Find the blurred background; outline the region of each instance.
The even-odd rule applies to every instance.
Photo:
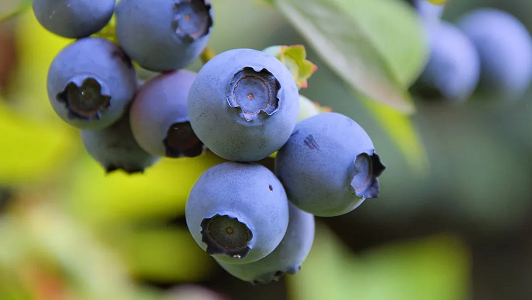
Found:
[[[325,299],[400,300],[434,299],[449,300],[529,299],[532,292],[532,133],[530,129],[532,90],[519,102],[502,109],[488,109],[477,101],[454,107],[416,101],[418,110],[412,119],[428,159],[428,172],[415,171],[378,121],[349,92],[342,80],[336,76],[275,8],[249,0],[220,0],[214,2],[216,24],[209,44],[217,52],[242,47],[260,49],[279,44],[302,44],[307,47],[308,59],[319,67],[300,94],[351,117],[369,133],[387,169],[381,178],[381,194],[345,216],[334,218],[319,218],[314,246],[301,271],[275,283],[254,286],[229,275],[195,244],[186,227],[183,214],[188,191],[201,173],[221,160],[209,155],[192,159],[164,160],[143,175],[128,176],[123,173],[104,174],[104,170],[83,150],[78,132],[57,118],[47,100],[45,75],[54,55],[71,41],[47,33],[36,21],[30,9],[0,24],[0,299],[190,299],[321,300]],[[532,0],[451,0],[442,18],[453,21],[471,9],[482,6],[501,8],[516,16],[532,31]],[[0,0],[0,11],[7,10],[11,0]],[[189,69],[198,70],[202,63],[197,62]]]

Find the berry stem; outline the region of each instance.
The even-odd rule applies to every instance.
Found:
[[[211,59],[216,56],[216,52],[209,46],[206,46],[200,55],[200,58],[203,64],[205,64]]]

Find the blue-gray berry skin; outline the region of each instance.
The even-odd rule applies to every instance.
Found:
[[[188,110],[192,127],[202,142],[213,152],[219,156],[229,160],[238,161],[257,161],[278,150],[289,138],[297,121],[299,110],[299,96],[297,87],[289,70],[276,58],[260,51],[249,49],[235,49],[227,51],[216,56],[203,66],[191,88],[188,101]]]
[[[134,139],[130,128],[129,115],[127,112],[124,116],[111,126],[102,130],[82,130],[81,135],[84,146],[88,153],[103,166],[107,173],[120,169],[130,174],[135,173],[142,173],[148,167],[158,162],[160,158],[148,153],[141,148]]]
[[[131,127],[133,135],[141,147],[151,154],[173,158],[184,157],[194,157],[200,155],[204,150],[203,144],[197,137],[191,127],[188,116],[187,107],[188,94],[191,86],[196,77],[196,73],[184,70],[179,70],[162,74],[149,80],[140,87],[133,100],[130,113],[131,117]]]
[[[198,57],[208,41],[213,23],[213,11],[209,0],[123,0],[118,3],[116,10],[116,33],[118,41],[128,55],[142,67],[152,71],[168,71],[182,68],[188,66]]]
[[[379,183],[378,178],[385,169],[378,156],[374,151],[374,146],[370,138],[361,126],[348,117],[338,113],[323,113],[304,120],[297,124],[293,134],[285,145],[277,152],[275,170],[277,175],[285,188],[289,200],[300,209],[317,216],[328,217],[343,215],[358,207],[366,198],[376,198],[379,193]]]
[[[314,216],[299,209],[292,204],[289,204],[289,224],[285,236],[277,248],[270,254],[264,258],[252,263],[244,264],[233,264],[217,261],[219,265],[232,275],[240,279],[254,284],[259,283],[267,284],[273,280],[277,281],[286,273],[293,274],[297,273],[310,251],[313,243],[315,231],[315,225]]]
[[[422,100],[431,100],[452,103],[462,103],[470,98],[476,88],[479,81],[480,71],[480,62],[478,54],[472,42],[460,30],[450,23],[442,21],[437,23],[426,23],[426,31],[429,44],[430,54],[429,59],[422,73],[410,89],[413,95]]]
[[[114,12],[115,4],[115,0],[33,0],[33,10],[36,17],[39,22],[44,28],[53,33],[68,38],[80,38],[87,37],[103,29],[109,22]]]
[[[263,258],[274,251],[281,241],[287,230],[289,215],[288,202],[284,188],[274,174],[266,168],[256,163],[227,162],[212,167],[202,174],[193,187],[188,198],[185,212],[187,225],[193,237],[201,248],[218,260],[228,263],[240,264],[253,262]]]
[[[48,71],[47,84],[48,96],[54,110],[64,121],[77,128],[89,130],[99,130],[109,126],[120,118],[133,97],[137,87],[136,72],[130,61],[123,51],[116,44],[101,38],[84,38],[73,43],[64,48],[54,59]]]
[[[500,102],[516,100],[523,96],[530,83],[532,72],[532,38],[524,25],[512,15],[503,11],[491,8],[482,8],[471,11],[457,22],[458,26],[473,43],[479,53],[481,73],[477,95]]]
[[[445,8],[445,4],[434,4],[428,1],[424,0],[413,0],[412,3],[416,11],[421,18],[426,21],[433,22],[438,22],[442,16],[444,12]]]

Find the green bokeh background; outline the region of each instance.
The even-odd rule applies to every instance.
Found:
[[[190,187],[203,171],[222,160],[209,154],[194,159],[164,160],[141,176],[128,176],[121,173],[106,175],[82,148],[78,132],[58,119],[49,105],[46,93],[46,73],[53,56],[69,42],[48,33],[38,25],[30,10],[0,25],[0,58],[10,57],[0,67],[9,70],[8,84],[0,92],[0,199],[11,199],[5,207],[0,207],[0,299],[257,299],[320,300],[324,299],[397,300],[528,299],[532,293],[532,198],[532,133],[529,129],[532,91],[518,102],[497,110],[484,106],[481,99],[456,107],[415,102],[418,112],[411,117],[428,159],[428,172],[417,172],[367,107],[352,96],[348,88],[275,8],[249,0],[214,0],[216,25],[209,45],[217,52],[240,47],[259,49],[281,44],[302,44],[307,47],[308,59],[319,66],[302,95],[351,117],[366,129],[388,168],[382,177],[380,198],[369,200],[350,214],[336,218],[319,219],[315,244],[300,273],[273,284],[254,286],[233,278],[218,267],[191,239],[183,219],[184,204]],[[501,8],[513,14],[532,31],[532,2],[528,0],[451,0],[443,18],[452,21],[475,7],[488,6]],[[0,0],[0,10],[9,5],[8,0]],[[202,66],[198,60],[189,69],[197,70]]]

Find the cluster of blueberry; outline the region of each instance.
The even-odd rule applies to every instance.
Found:
[[[214,56],[197,73],[181,70],[198,57],[206,45],[213,22],[212,7],[208,0],[122,0],[115,6],[115,0],[87,1],[34,0],[33,7],[37,18],[45,28],[59,35],[78,39],[59,53],[51,64],[48,76],[48,91],[51,104],[61,119],[80,129],[85,148],[109,172],[118,169],[131,173],[143,171],[163,157],[177,158],[199,156],[207,149],[228,161],[208,169],[195,183],[189,195],[185,211],[187,224],[196,242],[232,275],[246,281],[267,283],[285,273],[295,273],[310,251],[314,236],[314,215],[326,217],[338,216],[352,211],[366,199],[377,197],[379,192],[378,178],[385,169],[374,149],[371,139],[355,121],[339,113],[317,113],[301,121],[299,85],[288,67],[271,52],[279,48],[270,48],[263,51],[248,49],[233,49]],[[104,28],[114,13],[116,17],[116,44],[106,39],[89,36]],[[139,81],[133,61],[140,67],[160,74],[145,82]],[[275,153],[275,170],[270,170],[258,162]]]
[[[446,5],[435,5],[426,1],[414,0],[413,4],[424,21],[429,43],[430,57],[423,72],[411,89],[412,93],[420,98],[440,100],[457,103],[462,103],[474,95],[486,102],[495,104],[518,100],[523,96],[529,85],[532,77],[532,39],[526,28],[518,19],[506,12],[493,8],[479,8],[464,15],[454,24],[439,20]]]
[[[81,130],[82,139],[86,150],[110,172],[117,169],[122,169],[129,173],[141,172],[158,161],[163,156],[169,157],[198,156],[203,152],[203,145],[193,132],[188,121],[187,106],[188,91],[196,77],[195,73],[180,69],[188,65],[200,55],[208,40],[213,22],[211,4],[207,1],[154,1],[134,0],[120,1],[115,7],[115,0],[89,1],[66,1],[34,0],[33,5],[34,13],[43,27],[58,35],[77,40],[60,52],[54,59],[50,67],[47,80],[48,95],[53,108],[62,119]],[[118,44],[103,38],[91,36],[104,28],[109,22],[116,14],[116,36]],[[162,74],[144,83],[139,81],[133,61],[142,68]]]
[[[378,177],[384,169],[368,135],[356,122],[346,116],[332,112],[315,115],[297,123],[299,112],[299,93],[291,73],[277,58],[264,52],[246,49],[236,49],[219,54],[203,66],[189,91],[188,112],[193,130],[209,150],[230,161],[213,167],[205,172],[192,188],[186,206],[187,224],[196,242],[225,269],[236,277],[253,282],[268,282],[287,272],[295,273],[310,250],[314,234],[314,216],[337,216],[352,211],[366,199],[378,197]],[[267,157],[276,151],[274,173],[256,162]]]

